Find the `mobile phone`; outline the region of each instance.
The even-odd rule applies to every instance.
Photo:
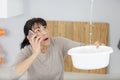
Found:
[[[30,30],[29,31],[28,35],[30,39],[32,36],[33,36],[34,32]]]

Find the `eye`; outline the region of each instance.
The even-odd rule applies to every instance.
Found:
[[[41,31],[39,30],[41,29],[36,29],[35,31],[36,33]]]
[[[39,28],[36,32],[40,32]]]

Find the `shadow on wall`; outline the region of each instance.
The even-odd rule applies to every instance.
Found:
[[[118,45],[118,49],[120,49],[120,41],[119,39]]]

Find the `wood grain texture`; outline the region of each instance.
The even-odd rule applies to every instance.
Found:
[[[50,36],[54,37],[55,36],[60,36],[68,38],[78,42],[83,42],[81,43],[89,44],[90,42],[90,38],[89,33],[90,27],[88,22],[75,22],[59,21],[47,21],[47,26],[48,24],[47,28],[48,28],[50,32]],[[106,23],[93,23],[92,38],[92,44],[96,42],[97,41],[99,41],[107,45],[108,45],[108,24]],[[64,61],[64,71],[71,72],[81,72],[94,73],[105,74],[106,72],[106,68],[99,69],[95,70],[82,70],[74,68],[72,62],[71,57],[68,55],[66,55]]]

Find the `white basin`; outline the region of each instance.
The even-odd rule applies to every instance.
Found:
[[[88,45],[90,46],[82,46],[73,48],[68,51],[68,54],[71,55],[73,64],[74,67],[80,69],[86,69],[84,70],[88,69],[86,70],[95,69],[103,68],[107,66],[108,66],[109,62],[109,59],[110,55],[113,51],[114,50],[110,47],[106,46],[99,46],[99,48],[97,48],[97,47],[93,45]]]

